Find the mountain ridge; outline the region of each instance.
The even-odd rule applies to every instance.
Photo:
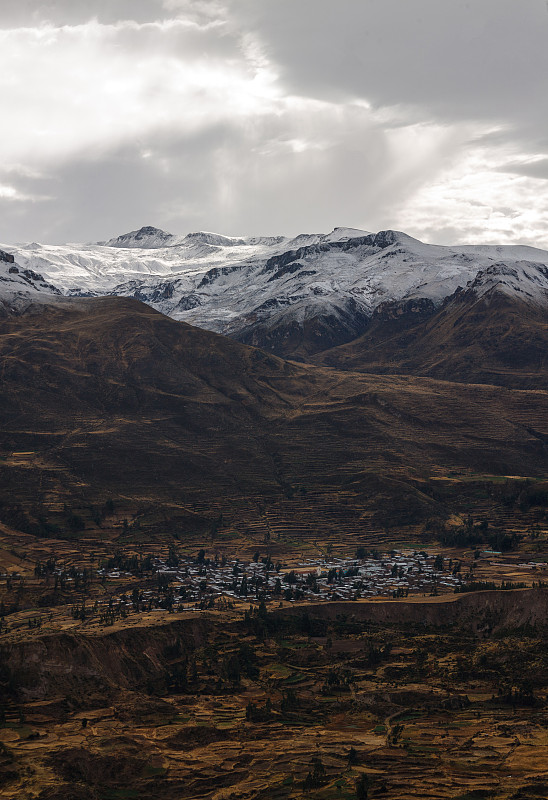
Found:
[[[539,300],[538,284],[531,280],[532,266],[527,263],[525,270],[537,293],[527,292],[513,285],[519,270],[492,268],[480,273],[466,288],[459,288],[439,306],[425,298],[377,307],[369,326],[361,336],[346,344],[322,352],[311,358],[314,363],[339,369],[380,374],[404,374],[469,383],[482,383],[524,389],[545,389],[548,385],[548,315],[546,303],[548,292],[543,286]],[[539,272],[544,276],[545,267],[539,266]]]
[[[432,496],[431,476],[444,476],[453,470],[500,475],[518,475],[545,476],[548,392],[526,392],[478,384],[464,388],[453,382],[410,376],[364,374],[287,361],[214,333],[169,318],[132,298],[60,298],[31,305],[25,313],[0,320],[0,368],[3,378],[0,410],[4,424],[0,433],[0,523],[3,511],[20,506],[31,521],[64,524],[64,505],[86,515],[113,496],[130,519],[145,514],[162,521],[159,530],[181,532],[197,529],[200,514],[227,514],[236,520],[263,520],[264,507],[289,530],[296,514],[308,536],[341,524],[355,536],[371,524],[378,533],[399,521],[408,526],[446,513],[444,502]]]
[[[429,302],[438,308],[459,289],[481,296],[496,285],[499,291],[542,308],[548,306],[548,252],[527,246],[445,246],[425,244],[403,232],[386,230],[375,233],[340,227],[327,234],[303,234],[296,237],[229,237],[202,231],[176,236],[149,225],[96,245],[24,245],[10,248],[17,266],[43,276],[41,290],[48,292],[47,285],[67,296],[132,296],[172,317],[267,350],[281,356],[305,360],[358,339],[375,320],[377,309],[412,301]]]

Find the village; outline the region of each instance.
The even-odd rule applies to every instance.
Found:
[[[93,567],[54,558],[36,562],[33,577],[12,570],[0,575],[0,583],[5,589],[0,607],[0,634],[28,627],[41,628],[44,623],[60,616],[85,624],[111,625],[127,617],[162,610],[168,613],[246,608],[262,603],[280,608],[284,605],[371,599],[400,599],[412,596],[439,596],[476,590],[521,588],[547,585],[547,563],[533,561],[516,553],[511,555],[489,550],[463,552],[402,549],[384,553],[359,547],[353,557],[327,551],[315,557],[295,557],[287,562],[277,561],[257,551],[250,560],[214,553],[210,558],[203,548],[194,554],[183,554],[170,545],[167,553],[132,554],[120,553],[97,560]],[[46,599],[49,606],[48,613],[43,606]]]
[[[371,553],[352,558],[330,556],[304,559],[289,566],[256,554],[253,560],[246,562],[235,559],[208,559],[201,550],[196,557],[177,558],[172,555],[166,559],[156,558],[149,565],[150,575],[156,577],[156,586],[132,590],[131,597],[123,591],[117,599],[125,610],[151,609],[158,605],[171,611],[220,607],[235,601],[277,603],[305,601],[350,601],[374,597],[400,598],[413,594],[445,594],[461,590],[473,577],[472,570],[463,574],[461,562],[423,551],[393,551],[389,554]],[[105,583],[131,579],[135,575],[131,571],[103,568],[98,570],[98,578]]]

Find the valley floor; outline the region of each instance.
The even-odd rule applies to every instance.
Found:
[[[454,596],[423,599],[417,605],[437,606],[435,623],[403,621],[409,601],[393,601],[381,624],[354,612],[377,603],[323,604],[321,617],[311,605],[308,613],[243,613],[239,610],[175,616],[159,611],[144,624],[128,620],[101,631],[32,632],[23,641],[8,637],[2,645],[4,689],[7,665],[12,664],[12,679],[4,698],[0,731],[1,797],[48,800],[146,798],[261,798],[265,799],[378,797],[396,800],[447,798],[508,800],[548,796],[548,654],[542,637],[530,627],[511,630],[492,592],[470,595],[477,618],[499,620],[492,633],[472,631],[468,624],[443,624],[448,606],[462,601]],[[547,602],[544,590],[510,593],[528,610]]]

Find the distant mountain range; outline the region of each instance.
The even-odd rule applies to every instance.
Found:
[[[239,239],[201,232],[178,238],[154,228],[145,228],[103,243],[84,245],[2,245],[0,252],[0,416],[0,523],[43,536],[67,525],[64,508],[75,509],[92,531],[97,509],[112,496],[128,518],[141,520],[160,535],[210,529],[215,519],[229,515],[242,529],[309,540],[339,530],[361,542],[364,535],[377,545],[392,527],[437,524],[461,509],[462,486],[452,475],[525,476],[545,481],[548,452],[548,252],[529,247],[429,246],[395,230],[372,233],[339,227],[328,235]]]
[[[441,246],[425,244],[401,232],[390,230],[375,233],[340,227],[327,234],[305,234],[292,238],[282,236],[238,238],[205,232],[176,236],[153,227],[145,227],[102,243],[83,245],[4,245],[0,258],[0,295],[5,308],[53,295],[84,296],[112,295],[138,298],[166,315],[293,359],[319,361],[339,368],[386,372],[395,371],[496,382],[511,367],[518,370],[526,384],[544,367],[548,297],[548,252],[528,246]],[[487,340],[477,333],[489,329]]]

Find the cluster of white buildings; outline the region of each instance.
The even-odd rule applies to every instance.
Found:
[[[290,566],[261,561],[243,562],[235,559],[218,561],[181,558],[177,566],[170,566],[160,558],[156,559],[153,566],[158,588],[139,591],[139,601],[143,607],[160,605],[176,611],[185,608],[206,608],[235,600],[293,602],[301,600],[352,600],[375,596],[400,597],[415,593],[445,593],[454,591],[464,581],[456,566],[446,559],[442,565],[433,555],[411,551],[393,551],[388,555],[359,559],[332,557],[306,559]],[[114,580],[131,576],[116,570],[112,571],[98,570],[101,577]],[[133,604],[130,591],[121,602],[129,606]]]

